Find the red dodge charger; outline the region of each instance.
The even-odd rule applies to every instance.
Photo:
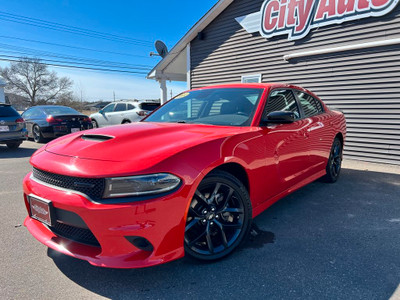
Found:
[[[74,133],[51,142],[36,152],[31,159],[33,169],[23,181],[25,203],[29,214],[24,223],[33,236],[48,247],[60,252],[86,261],[97,266],[117,268],[139,268],[165,263],[187,255],[203,260],[214,260],[226,256],[239,246],[249,232],[252,219],[278,200],[322,176],[328,182],[336,182],[340,173],[346,126],[344,115],[340,112],[331,110],[312,92],[296,86],[281,84],[236,84],[207,87],[182,93],[161,107],[139,123]]]

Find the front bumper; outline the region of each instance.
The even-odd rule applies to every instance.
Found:
[[[113,204],[109,205],[93,203],[81,194],[48,186],[32,178],[30,173],[25,177],[23,185],[25,197],[25,203],[29,213],[29,204],[27,196],[34,195],[52,201],[54,208],[71,212],[78,215],[84,222],[99,242],[100,247],[91,246],[58,236],[47,226],[28,216],[25,220],[24,224],[35,238],[50,248],[70,256],[88,261],[91,265],[114,268],[136,268],[147,267],[168,262],[184,256],[184,236],[186,212],[189,204],[190,186],[184,185],[176,192],[158,199],[126,204]],[[128,241],[127,237],[144,237],[152,244],[154,251],[141,250]]]

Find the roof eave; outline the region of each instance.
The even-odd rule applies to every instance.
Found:
[[[219,0],[194,26],[187,32],[185,36],[181,38],[178,42],[171,50],[148,74],[146,78],[149,79],[157,80],[159,76],[158,73],[162,72],[175,58],[175,57],[181,53],[192,40],[196,37],[198,33],[205,29],[213,20],[229,6],[234,0]]]

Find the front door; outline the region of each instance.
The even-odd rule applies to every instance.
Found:
[[[305,118],[308,120],[309,126],[307,130],[309,136],[310,158],[310,162],[315,172],[317,172],[325,169],[328,160],[333,139],[332,130],[327,124],[327,117],[320,101],[312,96],[302,91],[295,91],[302,109]]]
[[[112,126],[110,117],[113,111],[114,111],[115,105],[114,103],[108,105],[99,112],[98,120],[96,120],[98,123],[99,127],[110,126],[111,124]]]
[[[299,108],[292,90],[280,89],[271,92],[266,104],[263,115],[263,120],[270,112],[281,111],[290,111],[294,113],[296,117],[296,121],[289,124],[268,124],[264,127],[263,132],[267,149],[267,157],[272,157],[277,168],[277,172],[279,177],[280,185],[276,192],[277,194],[286,190],[305,179],[309,174],[310,165],[308,139],[309,134],[307,130],[309,125],[308,120],[302,119]]]

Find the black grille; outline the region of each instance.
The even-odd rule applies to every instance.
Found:
[[[57,222],[56,222],[55,226],[49,228],[53,231],[52,232],[61,237],[75,241],[79,243],[81,243],[93,246],[100,247],[100,245],[98,241],[91,231],[88,229],[84,229]]]
[[[88,196],[93,199],[101,199],[104,192],[105,184],[105,179],[97,179],[89,178],[73,177],[51,173],[34,168],[33,171],[33,177],[41,181],[51,185],[63,188],[80,192]]]

